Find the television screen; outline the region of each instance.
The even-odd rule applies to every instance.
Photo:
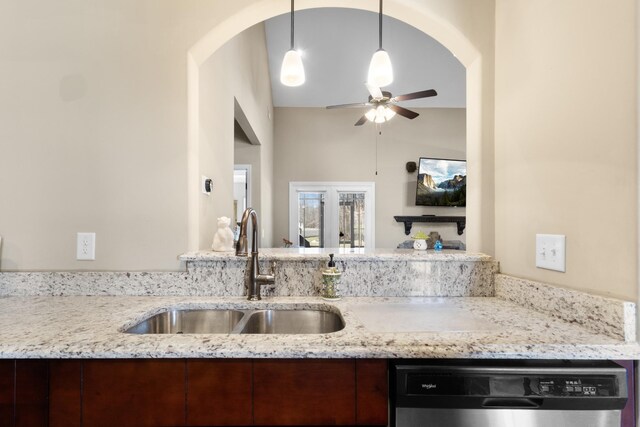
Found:
[[[416,197],[416,205],[427,206],[466,207],[466,161],[460,160],[439,159],[433,158],[420,158],[419,163]]]

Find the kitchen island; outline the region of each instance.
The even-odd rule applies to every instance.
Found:
[[[387,251],[339,254],[338,265],[343,273],[343,299],[327,301],[318,297],[326,254],[268,250],[261,262],[278,261],[275,286],[264,289],[262,301],[250,302],[241,296],[248,260],[227,254],[196,253],[183,256],[186,272],[48,272],[0,273],[0,402],[0,425],[100,426],[213,425],[386,425],[388,421],[388,363],[403,359],[547,359],[632,360],[640,357],[635,328],[635,304],[498,274],[498,263],[482,254]],[[125,331],[143,320],[172,309],[195,310],[323,310],[338,314],[345,326],[335,332],[315,334],[224,333],[207,334],[133,334]]]
[[[585,328],[496,297],[463,297],[453,298],[431,297],[349,297],[329,302],[317,297],[270,297],[258,302],[248,302],[242,297],[39,296],[0,298],[0,358],[335,358],[542,358],[565,359],[635,359],[640,353],[640,348],[636,343]],[[327,334],[130,334],[123,331],[142,320],[170,308],[195,309],[291,309],[320,308],[339,311],[345,322],[345,329]]]

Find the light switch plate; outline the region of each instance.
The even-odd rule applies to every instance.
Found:
[[[77,235],[77,260],[95,260],[95,249],[96,233],[86,233],[78,232]]]
[[[551,270],[562,272],[566,272],[566,235],[536,234],[536,267]]]

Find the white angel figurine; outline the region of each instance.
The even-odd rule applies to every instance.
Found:
[[[221,252],[234,251],[234,235],[232,231],[229,226],[231,221],[231,219],[227,217],[217,217],[217,223],[218,229],[215,234],[213,239],[212,250],[215,251]]]

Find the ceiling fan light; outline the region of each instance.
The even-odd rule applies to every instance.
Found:
[[[283,85],[293,87],[302,85],[305,81],[305,72],[300,54],[296,50],[292,49],[285,54],[282,64],[280,80]]]
[[[385,109],[386,108],[381,105],[380,105],[376,108],[375,113],[375,123],[383,123],[386,121],[385,114]]]
[[[387,121],[394,117],[396,114],[394,111],[387,107],[386,107],[384,112],[385,118]]]
[[[376,111],[375,109],[371,109],[365,113],[365,117],[370,121],[372,122],[375,120],[376,116]]]
[[[393,82],[393,71],[390,58],[387,52],[383,49],[378,49],[373,55],[370,64],[367,82],[372,85],[379,87],[387,86]]]

